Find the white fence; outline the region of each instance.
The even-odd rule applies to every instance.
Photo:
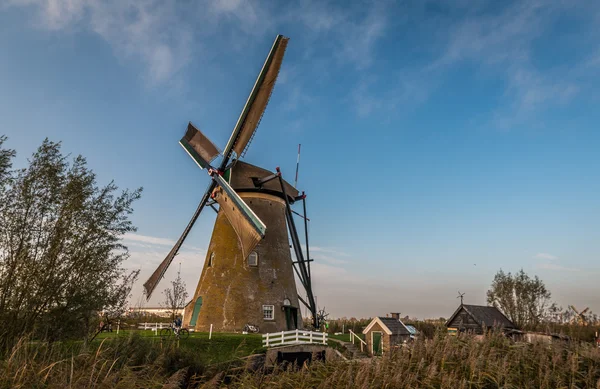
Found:
[[[138,323],[138,329],[149,330],[156,330],[166,328],[170,328],[171,324],[172,323],[166,322],[162,323]]]
[[[309,344],[313,343],[320,344],[327,344],[328,334],[324,332],[317,332],[298,330],[293,330],[291,331],[285,331],[273,333],[267,333],[262,335],[262,340],[263,346],[267,347],[298,344]]]

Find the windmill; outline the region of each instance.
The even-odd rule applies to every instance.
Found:
[[[587,325],[587,317],[584,315],[589,311],[589,307],[587,307],[583,310],[580,313],[572,304],[568,307],[572,310],[575,315],[571,320],[571,324]]]
[[[306,211],[306,196],[284,180],[279,168],[274,172],[241,161],[255,133],[274,87],[289,39],[278,34],[227,143],[222,152],[199,130],[190,122],[180,144],[201,169],[206,170],[211,179],[207,189],[191,219],[173,248],[144,285],[146,296],[149,298],[182,245],[200,214],[207,205],[217,214],[203,269],[191,303],[186,308],[184,325],[192,326],[197,331],[206,331],[214,324],[214,331],[239,331],[247,325],[260,328],[260,332],[279,331],[303,327],[298,303],[302,303],[312,312],[313,326],[318,327],[318,314],[315,299],[312,291]],[[302,250],[293,215],[299,214],[304,221],[306,257]],[[305,290],[306,301],[297,294],[294,271]],[[292,210],[291,204],[302,201],[303,215]],[[293,248],[295,256],[293,261],[289,247]],[[222,158],[218,164],[214,163],[220,154]]]
[[[465,294],[466,293],[460,293],[462,292],[458,291],[458,295],[457,298],[460,298],[461,306],[463,305],[463,298]]]

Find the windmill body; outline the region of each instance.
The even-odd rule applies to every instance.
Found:
[[[224,212],[220,209],[217,216],[202,273],[192,301],[186,308],[184,325],[199,331],[208,331],[212,323],[213,330],[226,332],[239,331],[247,324],[257,327],[262,332],[272,332],[302,328],[302,323],[286,224],[286,203],[280,188],[274,180],[257,189],[253,184],[252,177],[267,177],[273,173],[252,165],[238,162],[231,171],[231,185],[245,202],[268,227],[265,237],[246,257],[240,247],[236,233]],[[298,192],[290,185],[284,182],[289,202],[297,196]]]
[[[265,332],[279,331],[302,328],[299,302],[303,304],[311,311],[314,327],[318,328],[317,305],[312,292],[305,195],[284,181],[278,167],[276,173],[238,160],[243,156],[253,137],[269,100],[282,62],[288,39],[278,35],[244,106],[225,149],[221,152],[203,133],[190,122],[180,144],[200,168],[208,172],[211,181],[198,207],[183,233],[167,256],[144,285],[146,296],[149,298],[174,258],[200,214],[207,206],[216,211],[217,215],[202,273],[191,303],[186,308],[184,325],[206,332],[212,324],[215,331],[240,331],[248,327]],[[291,204],[302,200],[304,213],[305,255],[298,236]],[[294,277],[297,276],[306,293],[306,300],[298,296]],[[223,158],[217,166],[214,162],[221,153]],[[289,249],[294,249],[294,261]]]

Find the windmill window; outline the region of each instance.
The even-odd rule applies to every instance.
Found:
[[[258,256],[257,252],[253,251],[252,251],[248,257],[248,266],[257,267],[258,265]]]
[[[214,263],[214,260],[215,254],[216,253],[212,252],[208,260],[207,268],[208,267],[212,267]]]
[[[274,320],[274,306],[272,305],[263,305],[263,316],[264,320]]]

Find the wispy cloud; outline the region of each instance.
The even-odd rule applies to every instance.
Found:
[[[154,1],[114,0],[102,1],[71,0],[8,0],[8,6],[27,6],[36,14],[36,26],[53,31],[62,30],[71,27],[83,30],[88,29],[108,42],[118,56],[129,61],[141,63],[145,69],[144,74],[150,86],[170,81],[189,63],[191,54],[192,27],[188,24],[179,22],[179,11],[176,0]]]
[[[267,35],[286,31],[301,26],[303,32],[293,39],[307,52],[302,65],[302,74],[312,74],[315,82],[327,72],[335,72],[349,65],[356,70],[364,70],[374,63],[377,44],[389,28],[389,9],[391,2],[364,3],[353,5],[307,0],[282,6],[245,0],[208,0],[196,4],[174,0],[104,0],[7,0],[4,5],[10,7],[25,7],[31,11],[33,26],[58,33],[62,31],[88,31],[96,34],[108,43],[121,63],[141,67],[139,74],[149,87],[161,86],[178,87],[185,82],[187,67],[193,62],[210,61],[209,49],[216,36],[231,50],[245,52],[251,45],[264,41]],[[307,90],[304,79],[291,80],[284,88],[287,99],[282,108],[295,112],[315,102]],[[285,84],[286,74],[282,74],[281,85]],[[202,65],[194,62],[194,68]]]
[[[338,249],[334,248],[330,248],[319,246],[310,246],[310,251],[314,253],[315,252],[325,253],[334,255],[346,257],[350,255]]]
[[[599,72],[590,72],[590,67],[596,69],[600,45],[593,43],[589,44],[590,58],[575,66],[541,66],[535,58],[536,45],[543,36],[552,39],[551,34],[557,22],[567,14],[590,26],[589,36],[600,37],[591,16],[599,13],[600,7],[594,3],[580,3],[575,8],[571,2],[526,0],[521,2],[503,3],[492,11],[486,6],[489,2],[469,3],[468,8],[459,2],[444,3],[432,1],[427,4],[445,8],[439,15],[420,14],[413,10],[413,14],[424,19],[422,26],[433,38],[426,43],[432,57],[419,61],[403,61],[395,73],[384,75],[386,84],[371,88],[372,80],[363,79],[356,85],[353,95],[360,116],[402,111],[421,104],[460,66],[467,64],[474,69],[477,77],[489,77],[504,82],[504,90],[496,107],[482,119],[487,124],[502,129],[507,129],[533,118],[541,125],[538,113],[549,108],[563,106],[572,102]],[[430,18],[436,23],[427,24]],[[406,94],[409,98],[397,98]]]
[[[344,59],[348,60],[356,64],[359,69],[364,69],[373,63],[377,41],[382,37],[387,27],[388,19],[385,3],[375,3],[365,11],[363,19],[345,25],[342,32],[344,36],[343,43],[343,49],[341,53]]]
[[[538,264],[537,267],[541,269],[557,271],[562,271],[577,272],[581,270],[576,268],[567,267],[554,263],[541,263],[543,264]]]
[[[141,269],[138,281],[132,291],[132,302],[138,301],[143,293],[143,283],[147,280],[157,267],[164,259],[171,247],[175,244],[174,240],[164,238],[131,233],[127,233],[124,237],[124,242],[129,248],[129,257],[125,264],[128,269]],[[151,298],[150,304],[158,305],[163,297],[160,292],[161,288],[165,288],[169,286],[168,281],[174,279],[177,271],[181,268],[181,276],[185,283],[189,294],[193,293],[201,273],[206,255],[206,249],[187,245],[183,245],[181,249],[165,275],[165,279],[161,283]]]
[[[558,257],[554,255],[546,253],[538,253],[533,257],[536,259],[554,260],[558,259]]]
[[[132,242],[145,244],[149,245],[153,245],[166,246],[171,247],[175,245],[176,241],[171,239],[149,236],[133,233],[126,233],[122,238],[127,242]],[[202,250],[204,249],[189,245],[185,244],[181,247],[184,249],[193,250]]]
[[[143,235],[132,233],[126,233],[123,238],[124,240],[129,241],[139,242],[157,245],[161,245],[172,246],[176,243],[174,240],[162,238]]]

